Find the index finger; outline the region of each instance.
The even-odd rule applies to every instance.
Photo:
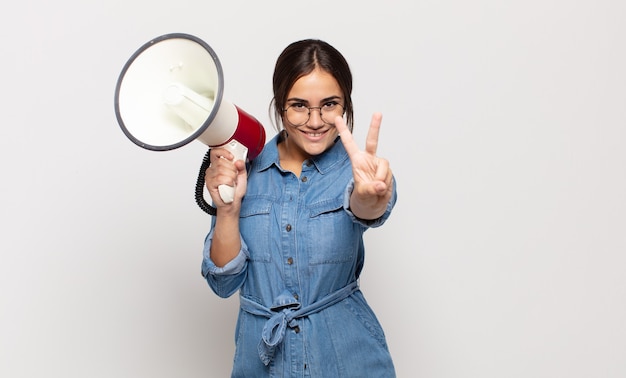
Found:
[[[382,113],[374,113],[372,117],[370,127],[367,134],[365,151],[371,154],[376,154],[378,143],[380,126],[382,121]]]
[[[335,126],[340,136],[342,142],[349,156],[358,153],[359,149],[354,140],[352,134],[348,128],[344,120],[340,115],[335,118]]]

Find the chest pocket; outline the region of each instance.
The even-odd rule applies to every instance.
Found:
[[[319,202],[311,206],[306,232],[308,233],[309,262],[311,265],[344,263],[351,261],[355,258],[358,247],[358,241],[355,239],[358,235],[353,223],[343,208],[343,197]]]
[[[244,240],[247,244],[250,252],[250,261],[271,262],[270,243],[271,227],[270,214],[272,203],[269,199],[255,197],[257,198],[246,198],[242,203],[240,214],[240,231]]]

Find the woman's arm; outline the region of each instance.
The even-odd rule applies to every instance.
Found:
[[[242,160],[233,161],[234,155],[225,148],[217,148],[210,151],[210,159],[211,163],[205,174],[205,183],[213,202],[217,209],[213,231],[213,238],[210,251],[210,258],[216,266],[222,267],[237,256],[241,249],[241,244],[239,228],[239,214],[241,206],[241,201],[246,191],[247,185],[247,174],[245,164]],[[220,196],[218,187],[223,184],[236,187],[233,202],[225,203]]]
[[[364,220],[375,220],[384,214],[394,191],[394,182],[392,173],[387,160],[376,155],[379,133],[382,117],[381,113],[374,113],[366,140],[365,150],[360,151],[342,117],[337,117],[335,124],[351,162],[354,180],[354,189],[350,198],[350,211],[357,217]]]

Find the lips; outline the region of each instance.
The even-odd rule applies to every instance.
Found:
[[[312,132],[308,132],[301,130],[300,130],[302,133],[311,138],[319,138],[326,134],[328,131],[328,130]]]

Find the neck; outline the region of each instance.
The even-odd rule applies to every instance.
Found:
[[[289,138],[285,135],[281,142],[278,145],[278,151],[280,163],[283,169],[291,171],[298,176],[300,175],[304,161],[309,158],[303,154],[296,148],[290,143]]]

